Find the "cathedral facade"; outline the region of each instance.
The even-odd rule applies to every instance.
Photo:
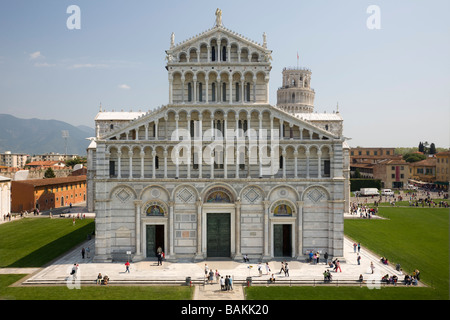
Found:
[[[131,255],[134,261],[153,258],[158,247],[162,248],[168,261],[201,260],[213,257],[240,259],[245,254],[252,258],[267,260],[279,257],[303,260],[310,251],[328,252],[330,256],[343,257],[343,213],[349,209],[349,157],[343,133],[343,120],[338,112],[320,114],[314,113],[314,90],[310,87],[311,71],[304,68],[286,68],[283,72],[283,86],[278,89],[278,106],[269,105],[269,80],[272,60],[265,33],[260,44],[224,27],[218,9],[215,26],[176,45],[173,33],[166,54],[169,85],[168,104],[147,112],[107,112],[101,109],[96,118],[96,135],[88,149],[88,209],[96,213],[95,261],[108,261],[124,259]]]

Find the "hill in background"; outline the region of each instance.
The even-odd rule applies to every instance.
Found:
[[[68,132],[67,145],[67,154],[77,154],[81,156],[86,155],[86,150],[90,142],[86,138],[95,136],[95,130],[86,126],[82,126],[76,127],[65,122],[56,120],[26,119],[17,118],[13,116],[5,114],[0,114],[0,153],[7,151],[14,153],[42,154],[51,152],[63,154],[66,153],[66,141],[61,134],[63,130]]]

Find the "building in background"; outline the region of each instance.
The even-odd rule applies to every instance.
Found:
[[[381,180],[383,188],[398,189],[406,188],[408,184],[408,180],[410,179],[410,175],[409,164],[404,160],[393,159],[395,160],[391,160],[381,161],[373,165],[373,179],[377,179]]]
[[[7,214],[11,213],[11,179],[6,177],[0,176],[0,219],[3,219]]]
[[[436,154],[435,153],[436,161],[436,184],[437,188],[448,191],[449,190],[450,172],[450,151],[443,151],[445,152],[440,152]]]
[[[41,211],[57,208],[70,206],[70,204],[78,204],[86,201],[86,175],[80,175],[78,176],[71,176],[58,178],[12,181],[11,186],[11,208],[12,212],[17,213],[24,211],[32,211],[37,208]]]
[[[423,160],[415,162],[410,163],[410,173],[411,179],[421,182],[431,184],[436,181],[436,169],[437,159],[433,156]]]
[[[22,168],[26,165],[26,161],[30,159],[30,155],[21,153],[12,153],[11,151],[7,151],[4,153],[0,154],[0,166],[12,167],[17,168]]]

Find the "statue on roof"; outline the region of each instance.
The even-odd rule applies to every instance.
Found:
[[[171,38],[171,48],[174,46],[175,42],[175,36],[173,32],[172,31]]]
[[[215,13],[216,17],[216,26],[222,26],[222,10],[218,8],[217,8]]]

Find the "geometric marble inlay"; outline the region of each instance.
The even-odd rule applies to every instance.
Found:
[[[128,193],[125,189],[122,189],[116,194],[117,198],[118,198],[123,202],[127,201],[131,196],[132,195]]]
[[[250,203],[254,203],[260,196],[260,195],[254,188],[250,188],[244,195],[244,196]]]
[[[321,200],[325,196],[322,192],[317,189],[314,189],[310,191],[307,196],[310,200],[316,203],[317,202]]]

